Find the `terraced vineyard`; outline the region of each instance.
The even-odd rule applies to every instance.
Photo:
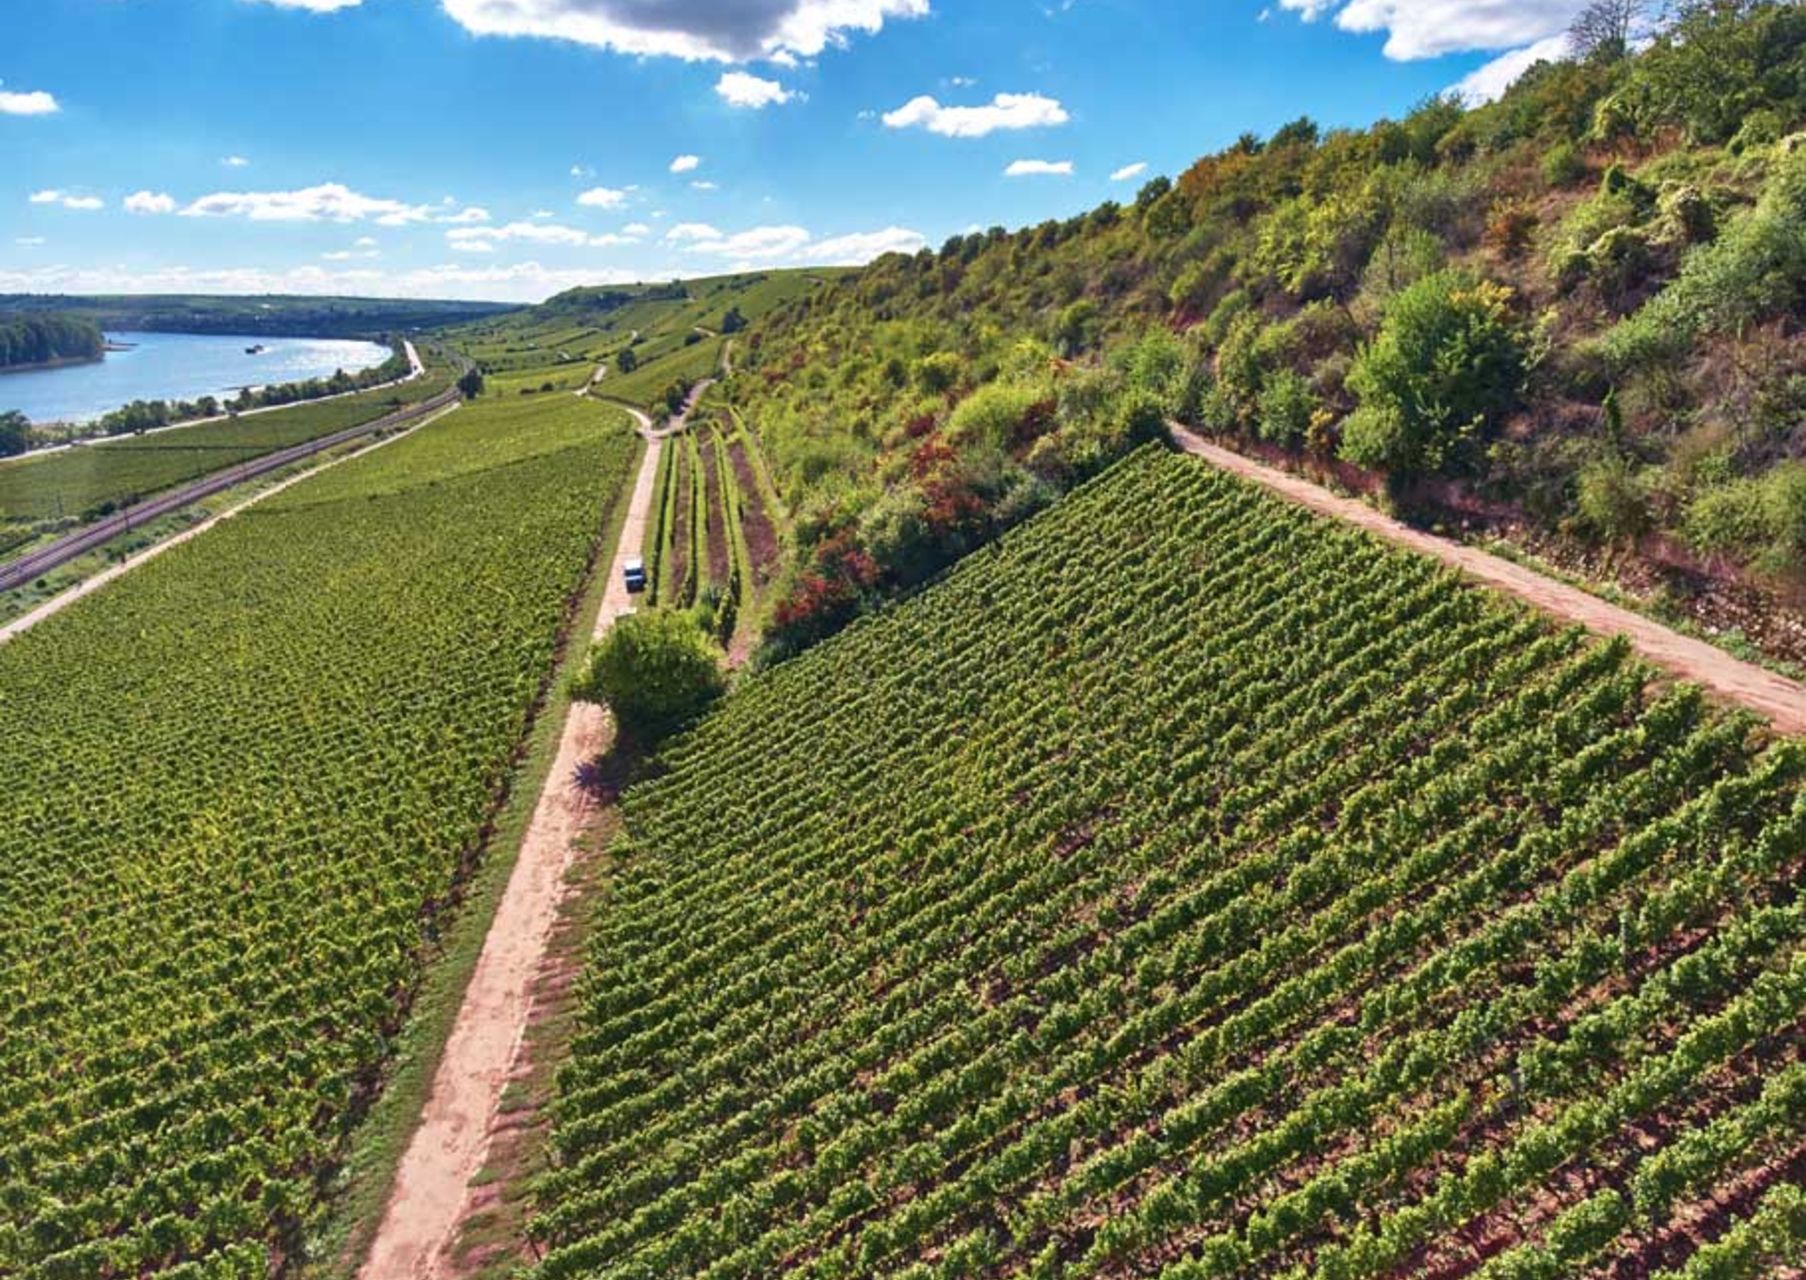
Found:
[[[1806,1237],[1806,945],[1798,886],[1806,869],[1806,753],[1649,676],[1623,649],[1548,625],[1415,559],[1181,458],[1147,449],[957,568],[946,582],[749,683],[665,756],[668,771],[628,792],[619,871],[593,945],[581,1026],[556,1107],[557,1170],[542,1193],[542,1277],[1119,1277],[1786,1276]]]
[[[304,1243],[350,1129],[371,1095],[423,964],[482,839],[550,667],[558,634],[638,450],[623,414],[567,396],[557,403],[479,405],[272,498],[0,648],[0,779],[9,798],[0,831],[0,1275],[68,1280],[147,1275],[263,1277]]]
[[[426,374],[411,383],[313,404],[300,404],[229,420],[116,439],[64,451],[0,464],[0,522],[49,520],[79,516],[108,504],[117,506],[263,455],[379,418],[399,406],[419,403],[447,389],[457,371],[451,363],[430,362]]]

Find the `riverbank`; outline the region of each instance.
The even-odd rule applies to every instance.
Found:
[[[48,361],[0,366],[0,375],[50,371],[63,368],[103,363],[105,355],[104,350],[102,354],[91,356],[78,356],[64,357]],[[109,345],[108,350],[115,350]]]

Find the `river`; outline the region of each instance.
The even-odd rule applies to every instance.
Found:
[[[327,377],[340,368],[351,374],[383,363],[391,353],[382,345],[357,340],[120,332],[108,335],[109,340],[133,348],[109,353],[102,362],[0,374],[0,410],[21,410],[33,423],[85,423],[134,400],[193,400],[208,394],[226,400],[247,385],[255,387]],[[245,352],[260,343],[266,351],[254,356]]]

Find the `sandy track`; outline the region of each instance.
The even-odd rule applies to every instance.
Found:
[[[533,1011],[533,993],[561,907],[577,838],[594,815],[594,803],[578,782],[578,766],[604,751],[608,720],[600,707],[572,704],[558,750],[448,1040],[420,1122],[401,1161],[381,1225],[359,1274],[368,1280],[426,1280],[451,1274],[449,1255],[466,1212],[471,1180],[487,1159],[492,1128]],[[653,508],[662,440],[649,438],[594,630],[598,638],[634,604],[624,585],[624,562],[640,557]]]
[[[1306,507],[1367,529],[1386,539],[1432,557],[1488,585],[1507,592],[1559,618],[1605,635],[1623,634],[1642,657],[1670,673],[1700,685],[1725,700],[1748,708],[1768,718],[1782,734],[1806,734],[1806,686],[1737,658],[1705,642],[1681,634],[1657,622],[1487,552],[1415,530],[1358,501],[1341,497],[1318,485],[1210,443],[1175,424],[1172,434],[1180,447],[1222,469],[1254,481]]]
[[[456,402],[446,408],[418,420],[404,429],[369,446],[327,462],[281,481],[190,528],[161,541],[82,581],[0,628],[0,643],[6,642],[149,560],[200,535],[218,524],[294,485],[357,457],[361,457],[395,442],[455,411],[463,402]]]

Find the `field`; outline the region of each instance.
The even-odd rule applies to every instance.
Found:
[[[0,1275],[75,1280],[142,1275],[262,1277],[306,1248],[352,1129],[369,1104],[414,991],[483,842],[551,667],[559,635],[638,450],[623,414],[569,397],[558,403],[477,405],[270,499],[0,648],[0,775],[11,798],[0,847]]]
[[[1806,754],[1637,667],[1623,648],[1549,625],[1436,569],[1185,459],[1147,448],[956,568],[944,582],[745,684],[624,798],[627,832],[590,956],[580,1026],[555,1110],[556,1171],[542,1187],[540,1280],[568,1277],[1274,1277],[1785,1276],[1804,1241],[1806,917]]]
[[[0,523],[74,519],[109,504],[116,507],[242,462],[381,417],[397,406],[419,403],[447,389],[456,371],[454,366],[423,353],[429,369],[420,379],[402,385],[312,404],[301,404],[224,421],[119,438],[46,455],[0,463]]]

